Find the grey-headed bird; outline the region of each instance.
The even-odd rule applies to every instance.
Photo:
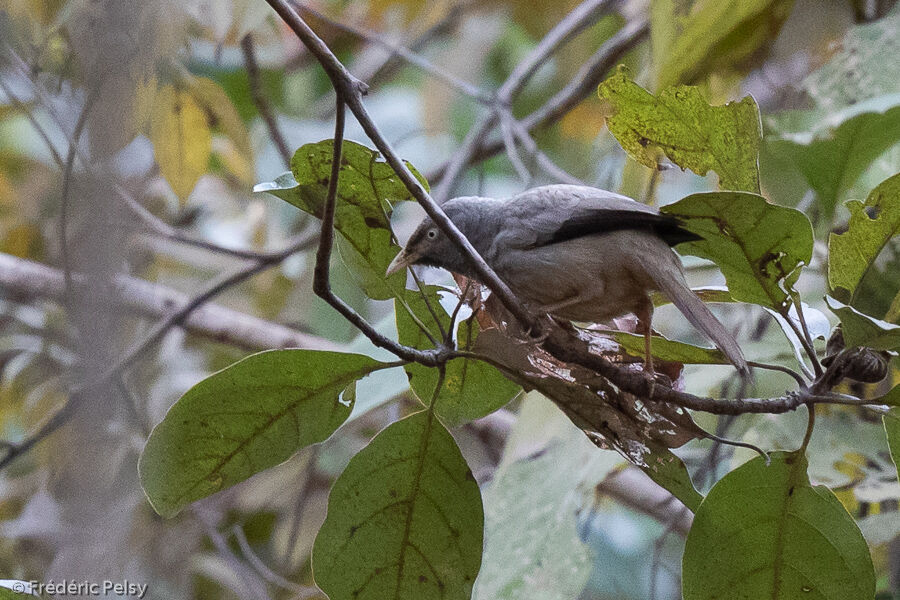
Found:
[[[702,239],[674,218],[624,196],[591,187],[559,184],[535,188],[504,200],[476,197],[459,197],[443,203],[442,209],[514,294],[533,311],[572,321],[599,323],[630,313],[638,316],[645,339],[645,367],[652,373],[650,346],[652,310],[651,291],[659,291],[669,298],[691,323],[709,337],[742,374],[749,370],[737,341],[688,287],[680,260],[670,247],[682,242]],[[388,275],[412,265],[435,266],[477,280],[477,274],[463,255],[430,218],[425,218],[387,269]]]

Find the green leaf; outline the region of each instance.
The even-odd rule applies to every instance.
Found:
[[[590,547],[580,539],[577,529],[578,514],[583,507],[585,496],[622,460],[617,453],[596,449],[579,431],[570,431],[567,439],[557,442],[534,458],[517,461],[500,471],[484,493],[486,539],[482,569],[476,583],[474,598],[478,600],[568,600],[578,598],[589,578],[594,560]]]
[[[326,519],[316,538],[313,551],[313,570],[316,582],[331,600],[468,600],[481,563],[483,527],[483,514],[479,488],[451,435],[428,411],[422,411],[390,425],[352,459],[331,490]]]
[[[845,343],[847,347],[866,347],[878,350],[895,350],[900,349],[900,326],[867,315],[850,306],[846,305],[831,297],[826,296],[826,303],[831,311],[840,318]]]
[[[900,408],[896,408],[900,402],[900,386],[895,386],[885,397],[876,401],[894,406],[887,414],[883,415],[883,424],[887,438],[891,457],[899,477],[900,475],[900,439]]]
[[[859,283],[889,240],[900,232],[900,173],[883,182],[870,193],[865,203],[857,201],[850,201],[845,203],[851,214],[847,232],[840,234],[831,234],[829,238],[829,252],[828,275],[829,284],[833,291],[841,288],[846,291],[851,301]],[[869,218],[866,208],[876,209],[877,213],[875,218]]]
[[[244,480],[252,475],[282,462],[301,448],[328,438],[350,415],[357,379],[386,365],[363,355],[297,349],[268,351],[250,356],[205,379],[186,392],[171,408],[164,419],[153,430],[142,453],[139,464],[141,483],[152,506],[162,516],[171,517],[192,502]]]
[[[402,182],[378,152],[351,141],[344,141],[335,215],[335,227],[349,244],[341,248],[345,260],[355,272],[365,292],[370,298],[383,300],[402,295],[406,279],[405,272],[385,277],[386,268],[400,249],[394,242],[390,226],[391,204],[413,199]],[[268,192],[312,215],[321,218],[331,172],[333,140],[324,140],[317,143],[306,144],[297,150],[291,161],[292,173],[285,173],[272,182],[261,183],[254,187],[254,192]],[[427,189],[427,184],[411,165],[406,165]]]
[[[694,486],[688,471],[682,460],[668,449],[658,443],[649,443],[648,452],[644,457],[646,463],[638,465],[652,480],[668,491],[695,514],[702,503],[703,497]]]
[[[892,388],[888,392],[881,396],[872,400],[872,404],[881,404],[891,406],[900,406],[900,384]],[[900,420],[900,413],[895,416]]]
[[[698,510],[686,543],[683,562],[683,591],[685,600],[831,599],[836,600],[871,600],[875,592],[874,570],[867,545],[854,521],[831,491],[823,486],[812,486],[806,472],[806,457],[793,453],[778,452],[771,455],[771,465],[761,457],[755,458],[727,475],[713,487]]]
[[[704,100],[698,88],[686,86],[667,87],[655,97],[629,79],[627,70],[621,67],[615,74],[599,85],[599,97],[611,103],[611,114],[606,118],[609,129],[629,155],[646,166],[656,169],[661,152],[681,167],[690,169],[701,176],[712,170],[719,174],[720,188],[725,189],[759,192],[757,161],[761,134],[758,106],[750,96],[723,106],[712,106]]]
[[[520,386],[507,379],[494,367],[483,361],[466,358],[457,358],[447,362],[444,381],[434,408],[438,416],[447,427],[455,427],[493,412],[511,401],[521,390]],[[398,337],[400,343],[422,349],[430,348],[434,346],[413,318],[414,314],[421,324],[425,325],[436,339],[440,339],[440,331],[420,292],[407,290],[405,304],[396,298],[395,303]],[[439,377],[438,369],[411,362],[404,367],[409,378],[411,388],[423,404],[427,406],[431,403]],[[460,323],[457,328],[457,347],[464,350],[471,350],[478,336],[479,326],[473,317]],[[441,306],[437,286],[427,286],[426,291],[430,302],[446,331],[451,320]]]
[[[706,348],[668,339],[660,335],[654,335],[651,339],[651,353],[653,357],[661,360],[677,362],[687,364],[730,364],[727,358],[716,348]],[[610,332],[611,337],[630,355],[640,357],[644,356],[644,336],[620,331]]]
[[[768,203],[762,196],[741,192],[713,192],[694,194],[663,208],[663,212],[685,219],[685,228],[702,236],[702,240],[680,245],[679,250],[711,260],[720,267],[727,281],[729,290],[735,300],[770,306],[780,311],[787,307],[789,296],[787,290],[793,286],[799,276],[801,267],[810,263],[813,247],[813,235],[810,221],[801,211]]]
[[[900,10],[894,9],[890,14],[871,23],[858,25],[849,28],[837,51],[831,57],[828,63],[812,73],[799,86],[821,107],[832,110],[839,107],[852,105],[876,96],[900,92],[900,63],[895,59],[900,53],[900,37],[896,34],[900,26]]]
[[[742,69],[751,58],[774,38],[790,12],[793,2],[776,0],[653,0],[651,4],[651,40],[658,87],[681,83],[693,83],[712,71]]]
[[[858,194],[864,194],[868,187],[860,192],[859,187],[864,174],[879,164],[874,162],[900,143],[900,105],[900,95],[876,100],[878,105],[873,104],[873,112],[859,112],[862,107],[851,107],[839,113],[826,113],[812,110],[810,114],[816,125],[808,130],[781,133],[780,138],[767,140],[767,146],[774,155],[795,165],[815,192],[828,223],[838,202]],[[784,131],[801,118],[796,115],[787,115],[778,120],[767,121],[767,128]],[[894,174],[900,165],[894,157],[882,170],[887,170],[889,175]],[[890,156],[897,153],[892,150]]]

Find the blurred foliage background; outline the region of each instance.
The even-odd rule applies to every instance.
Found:
[[[258,0],[0,0],[0,430],[5,441],[20,442],[50,423],[54,430],[0,471],[0,577],[25,580],[122,579],[148,583],[151,598],[315,598],[308,556],[325,511],[328,488],[350,458],[379,429],[413,407],[405,376],[397,368],[363,380],[352,418],[331,439],[166,521],[153,514],[137,482],[136,460],[149,430],[190,385],[250,352],[288,340],[311,347],[347,349],[385,358],[311,292],[315,223],[268,194],[252,194],[253,184],[281,175],[294,148],[333,136],[333,92],[325,74],[265,3]],[[607,3],[584,30],[545,62],[511,108],[523,123],[561,90],[585,78],[584,66],[606,41],[631,26],[633,40],[620,60],[650,90],[677,83],[695,84],[713,105],[753,94],[762,111],[761,192],[773,203],[799,208],[811,217],[818,237],[847,226],[847,199],[864,199],[873,186],[900,170],[900,14],[891,1],[837,0],[625,0]],[[529,393],[490,417],[453,430],[482,488],[486,514],[486,549],[475,598],[678,598],[686,516],[612,452],[599,452],[545,398]],[[436,186],[449,158],[512,70],[578,2],[323,0],[298,4],[298,10],[354,73],[371,86],[366,103],[389,141]],[[504,152],[484,153],[456,184],[452,193],[503,197],[566,176],[659,206],[716,186],[716,179],[671,169],[649,169],[629,160],[604,125],[608,110],[592,87],[533,131],[536,152],[523,141],[519,166]],[[900,489],[879,418],[860,409],[823,409],[810,450],[812,480],[830,486],[860,524],[874,555],[882,598],[900,593]],[[803,415],[697,416],[708,431],[771,448],[794,448],[806,424]],[[794,360],[778,323],[758,306],[732,305],[715,309],[744,342],[748,356]],[[893,244],[866,275],[854,305],[868,314],[899,322],[900,255]],[[722,366],[691,366],[682,381],[688,390],[706,394],[778,395],[791,383],[780,375],[760,374],[747,390]],[[679,449],[701,491],[752,454],[703,441]],[[335,290],[384,332],[396,331],[391,303],[367,300],[338,258],[333,272]],[[104,372],[154,334],[104,385],[91,389],[57,430],[53,415],[69,406],[71,387]],[[237,275],[214,300],[181,325],[158,329],[179,305]],[[820,241],[815,257],[798,285],[814,311],[827,286]],[[655,323],[667,336],[703,343],[670,306]],[[699,286],[724,282],[710,262],[687,258],[690,283]],[[402,240],[422,213],[404,205],[394,220]],[[359,125],[349,119],[347,138],[366,142]],[[837,320],[815,311],[821,330]],[[71,286],[67,272],[88,285]]]

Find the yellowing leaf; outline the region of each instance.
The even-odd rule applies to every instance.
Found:
[[[8,229],[0,240],[0,250],[4,253],[23,258],[37,258],[42,248],[42,239],[40,230],[33,225],[27,224],[20,224]]]
[[[656,97],[629,79],[627,69],[621,68],[615,74],[600,84],[598,91],[600,97],[609,103],[608,128],[629,155],[646,166],[655,168],[662,153],[683,168],[687,168],[702,176],[712,169],[719,175],[721,189],[759,193],[757,160],[761,135],[758,107],[752,97],[748,96],[738,102],[729,103],[723,106],[712,106],[705,101],[696,87],[678,86],[666,88]]]
[[[212,145],[211,134],[205,112],[187,91],[168,85],[159,91],[151,115],[150,138],[153,143],[156,159],[161,172],[179,198],[184,203],[200,177],[207,171]]]
[[[790,12],[793,0],[653,0],[651,10],[651,41],[659,88],[680,83],[694,83],[707,73],[718,70],[739,70],[775,37]]]
[[[211,128],[221,131],[233,141],[239,151],[249,158],[251,154],[249,135],[244,123],[224,89],[211,79],[201,77],[197,77],[192,79],[189,85],[190,94],[196,102],[206,113]]]

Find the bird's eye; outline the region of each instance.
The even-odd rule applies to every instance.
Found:
[[[436,229],[431,229],[426,234],[428,239],[434,239],[437,237],[438,233]]]

